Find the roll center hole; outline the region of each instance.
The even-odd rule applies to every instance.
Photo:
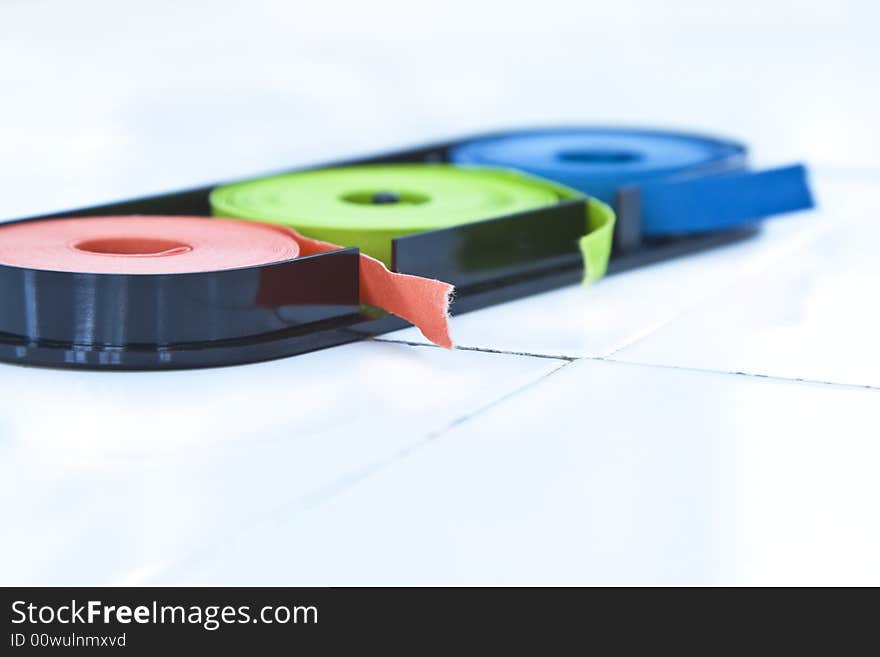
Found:
[[[619,164],[632,162],[641,158],[637,152],[617,150],[585,149],[587,150],[568,150],[562,151],[557,154],[558,159],[567,162],[590,164]]]
[[[138,237],[109,237],[107,238],[97,238],[80,241],[72,245],[78,250],[89,253],[105,255],[134,256],[169,256],[188,252],[192,250],[191,245],[178,241],[158,238]]]
[[[372,202],[375,204],[390,204],[399,203],[401,199],[399,195],[393,192],[375,192],[372,197]]]
[[[372,190],[356,191],[343,194],[340,198],[345,202],[363,205],[418,205],[429,201],[429,196],[417,192],[384,189],[380,190]]]

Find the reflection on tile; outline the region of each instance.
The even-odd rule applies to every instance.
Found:
[[[878,420],[880,392],[595,361],[575,362],[443,435],[429,445],[321,503],[302,506],[154,579],[155,584],[523,584],[714,583],[721,582],[880,583],[880,531],[875,502],[880,498]]]
[[[0,366],[5,391],[0,399],[0,488],[4,534],[15,538],[0,545],[0,583],[47,584],[133,582],[169,562],[258,521],[293,500],[332,487],[375,466],[495,400],[561,366],[561,361],[460,352],[377,343],[361,343],[271,362],[230,368],[178,372],[116,373],[79,372]]]
[[[880,387],[880,257],[880,226],[874,216],[841,226],[755,275],[728,289],[726,294],[698,307],[612,357],[619,360],[723,371],[756,373],[774,376]]]

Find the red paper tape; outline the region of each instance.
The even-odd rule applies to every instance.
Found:
[[[336,250],[342,247],[304,237],[288,228],[254,222],[200,217],[139,216],[116,216],[39,220],[0,225],[0,263],[25,268],[70,272],[130,274],[170,274],[212,271],[260,265]],[[448,304],[454,286],[440,281],[391,272],[380,261],[365,255],[360,256],[360,293],[362,302],[381,308],[416,325],[429,340],[448,349],[452,347],[448,322]]]

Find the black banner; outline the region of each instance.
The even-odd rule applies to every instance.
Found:
[[[600,597],[587,591],[534,589],[312,588],[222,588],[2,588],[4,630],[0,655],[28,654],[39,651],[119,652],[157,655],[160,651],[204,653],[213,650],[244,654],[312,649],[320,653],[341,648],[408,646],[414,655],[440,645],[465,648],[482,635],[495,645],[537,630],[549,639],[572,631],[578,633],[595,622],[598,613],[627,618],[631,612],[608,599],[600,604]]]
[[[272,654],[308,651],[309,655],[394,649],[415,655],[438,650],[469,653],[479,646],[493,654],[502,646],[539,648],[539,654],[581,652],[589,646],[605,645],[618,651],[651,645],[708,647],[720,639],[749,641],[749,637],[783,635],[787,643],[815,625],[809,619],[818,617],[827,628],[837,604],[810,602],[829,595],[787,591],[727,591],[673,589],[614,589],[234,588],[1,588],[5,634],[0,638],[0,654],[11,655],[48,651],[81,654],[123,652],[134,655],[203,654],[215,650],[225,654]],[[847,617],[853,628],[874,615],[873,605]],[[733,605],[729,597],[743,598]]]

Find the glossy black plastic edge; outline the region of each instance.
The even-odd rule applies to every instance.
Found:
[[[754,225],[725,231],[652,242],[649,248],[616,256],[609,262],[607,274],[611,275],[662,262],[681,256],[736,243],[753,237],[759,230],[759,226]],[[456,297],[449,310],[452,316],[549,291],[581,282],[583,274],[582,264],[579,260],[575,266],[543,271],[540,276],[518,280],[507,280],[503,286],[471,290],[467,295]],[[392,316],[364,322],[350,328],[364,337],[373,337],[409,327],[409,323]]]
[[[619,254],[624,254],[636,251],[643,247],[644,241],[642,233],[641,208],[641,195],[638,186],[626,186],[617,191],[614,206],[616,217],[613,245],[613,249]]]
[[[528,211],[398,238],[391,243],[395,271],[448,281],[456,286],[456,307],[465,298],[485,290],[507,287],[521,281],[540,277],[566,269],[581,269],[582,263],[578,243],[586,228],[586,204],[582,198]]]
[[[16,363],[108,369],[157,369],[203,367],[272,359],[358,338],[345,329],[362,320],[359,302],[359,249],[353,248],[251,267],[180,274],[93,274],[41,270],[0,265],[0,359]]]

